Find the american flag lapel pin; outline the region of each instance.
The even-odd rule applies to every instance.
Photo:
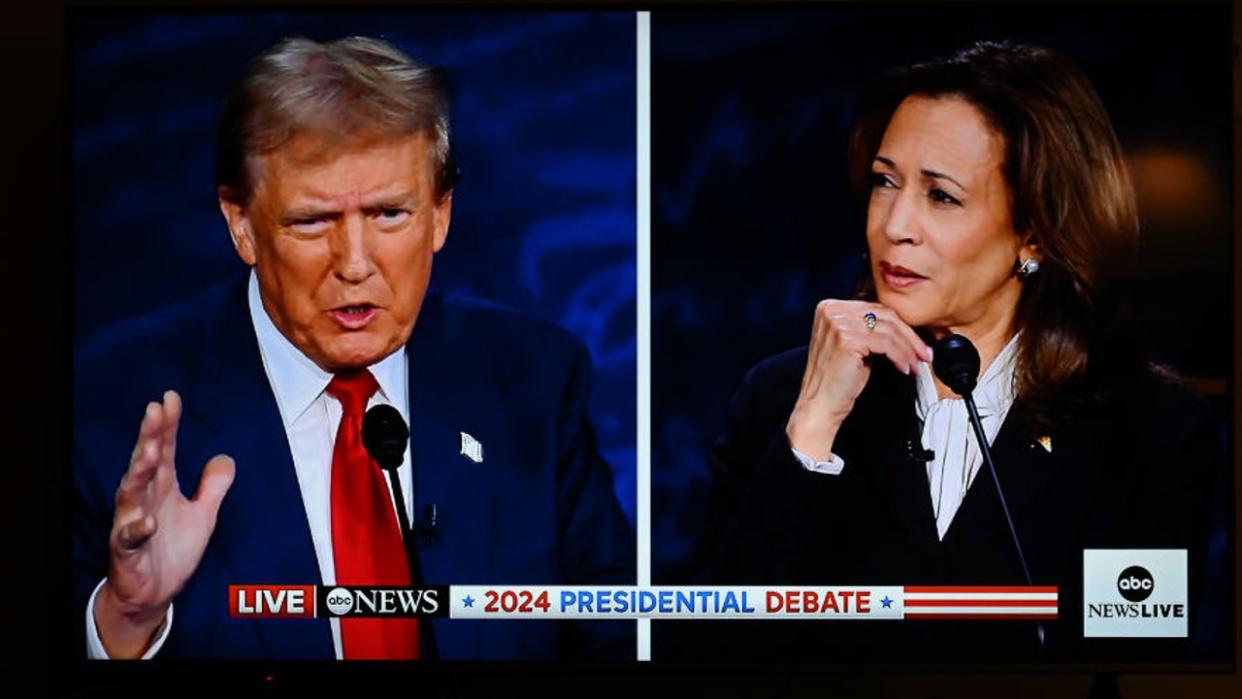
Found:
[[[460,453],[476,463],[483,463],[483,444],[471,435],[463,431],[460,432],[461,448]]]

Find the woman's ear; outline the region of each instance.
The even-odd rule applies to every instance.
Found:
[[[1043,263],[1044,251],[1038,241],[1038,237],[1033,233],[1027,233],[1022,235],[1023,243],[1019,251],[1019,261],[1032,259],[1039,263]]]

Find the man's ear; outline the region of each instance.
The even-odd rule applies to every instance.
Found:
[[[238,255],[247,265],[253,267],[256,263],[256,246],[251,222],[244,205],[238,202],[236,198],[221,191],[218,198],[221,211],[227,223],[231,240]]]
[[[445,244],[448,232],[451,217],[452,201],[452,192],[450,191],[442,196],[434,206],[433,213],[433,252],[439,252]]]

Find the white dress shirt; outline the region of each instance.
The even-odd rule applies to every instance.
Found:
[[[256,276],[252,270],[249,281],[248,298],[250,317],[257,336],[261,359],[284,425],[306,513],[323,586],[336,584],[331,532],[330,489],[332,459],[336,434],[343,411],[339,401],[327,394],[325,390],[333,375],[319,367],[294,346],[276,327],[262,305]],[[407,358],[404,347],[369,367],[380,388],[368,403],[368,408],[380,403],[393,405],[409,423]],[[101,582],[92,596],[86,610],[88,658],[107,658],[94,621],[93,607]],[[398,471],[409,518],[413,520],[413,505],[410,457],[408,446]],[[142,658],[151,658],[162,646],[172,625],[173,611],[171,605],[168,615],[154,642]],[[336,658],[342,658],[339,619],[331,618],[330,625]],[[237,581],[258,584],[266,581]],[[239,463],[237,469],[249,467]]]
[[[923,448],[935,452],[926,467],[931,499],[939,538],[943,538],[982,464],[982,456],[973,433],[964,401],[959,398],[939,398],[932,369],[926,362],[918,362],[916,380],[916,411],[923,424],[921,439]],[[1014,400],[1014,373],[1019,333],[1014,336],[988,366],[973,393],[985,434],[990,445],[994,440]],[[793,455],[806,470],[836,476],[844,470],[845,461],[833,453],[828,461],[817,461],[794,448]]]

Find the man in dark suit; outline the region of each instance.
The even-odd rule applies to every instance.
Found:
[[[86,622],[86,654],[92,657],[430,658],[538,658],[580,653],[632,657],[632,624],[577,625],[391,620],[238,620],[228,618],[227,584],[411,584],[420,575],[424,584],[633,582],[633,537],[622,515],[586,413],[590,365],[585,349],[566,332],[487,303],[425,295],[433,256],[446,242],[454,181],[444,89],[434,73],[382,41],[353,38],[322,44],[305,40],[282,41],[252,62],[221,117],[218,179],[220,204],[238,255],[252,271],[194,300],[102,331],[76,353],[74,385],[74,595]],[[423,532],[414,570],[407,566],[388,476],[375,467],[359,438],[364,411],[381,402],[395,407],[411,425],[411,444],[398,470],[408,516]],[[134,417],[147,405],[134,444]],[[188,499],[181,484],[198,488]]]

